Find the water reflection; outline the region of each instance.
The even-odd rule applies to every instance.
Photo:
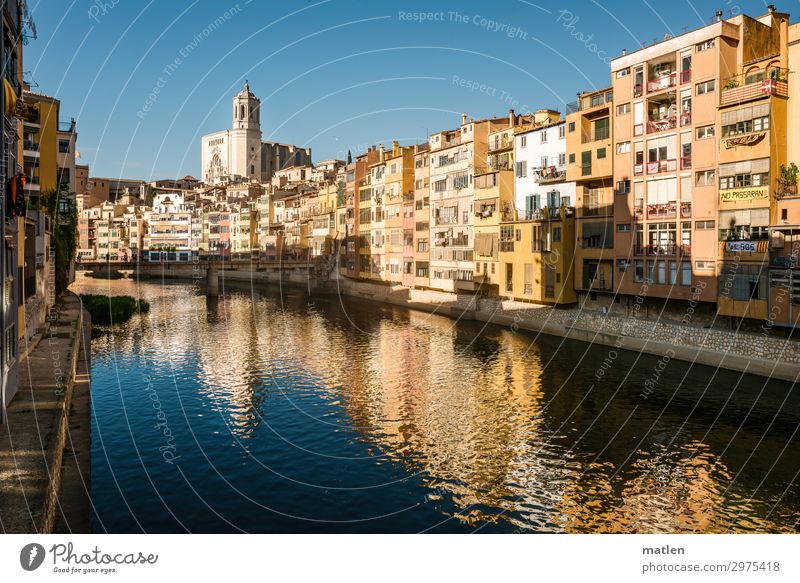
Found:
[[[125,462],[125,448],[150,440],[146,417],[138,424],[136,405],[145,373],[153,377],[176,425],[174,432],[184,452],[183,475],[226,522],[204,515],[175,472],[146,458],[154,453],[140,446],[148,473],[166,493],[165,502],[193,531],[228,530],[228,524],[254,531],[434,531],[697,532],[792,531],[800,518],[798,483],[797,398],[793,395],[777,417],[774,404],[790,392],[789,384],[758,379],[694,366],[683,385],[687,364],[673,362],[663,374],[663,394],[643,402],[639,394],[656,360],[622,353],[600,383],[594,374],[608,349],[517,333],[507,330],[335,297],[310,299],[300,293],[238,292],[209,301],[187,285],[80,280],[79,291],[140,294],[152,304],[151,313],[93,341],[95,401],[99,402],[97,425],[110,440],[118,432],[120,449],[108,461],[96,454],[101,480],[114,476],[122,497],[136,497],[137,470]],[[134,421],[125,431],[100,415],[120,402],[128,404]],[[99,518],[114,511],[115,498],[94,481]],[[169,522],[153,522],[139,516],[150,530],[173,530]],[[121,362],[130,367],[125,386],[115,386]],[[731,386],[744,387],[735,403],[727,403]],[[129,528],[126,519],[110,520],[120,531]],[[149,503],[143,498],[133,505],[146,511]],[[210,473],[226,480],[204,479]]]

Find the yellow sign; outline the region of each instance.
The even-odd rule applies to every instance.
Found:
[[[723,202],[744,201],[748,201],[768,198],[768,186],[763,186],[759,187],[753,187],[739,188],[720,191],[720,200]]]

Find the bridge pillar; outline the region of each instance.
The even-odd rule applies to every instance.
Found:
[[[209,261],[206,277],[206,295],[210,297],[217,297],[219,294],[219,278],[218,269],[215,263]]]

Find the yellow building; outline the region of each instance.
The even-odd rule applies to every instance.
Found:
[[[516,214],[514,208],[514,179],[512,165],[501,164],[496,166],[492,165],[487,171],[475,175],[474,206],[475,210],[474,227],[475,244],[474,242],[475,280],[479,285],[481,293],[495,296],[500,294],[502,278],[499,263],[501,222],[516,220]]]
[[[385,239],[383,279],[393,284],[404,283],[404,275],[406,275],[406,248],[410,253],[413,247],[413,233],[409,231],[412,241],[407,241],[405,230],[409,227],[408,222],[404,220],[406,213],[406,204],[413,202],[414,180],[414,146],[401,147],[398,142],[394,140],[391,150],[385,153],[384,203],[385,223]]]
[[[575,259],[575,285],[580,295],[599,292],[613,293],[614,289],[614,234],[613,117],[613,94],[610,88],[580,94],[577,102],[568,106],[566,118],[567,130],[566,137],[567,157],[566,180],[576,184],[576,225],[578,242]],[[625,185],[631,182],[621,181],[621,194],[625,194]]]
[[[770,225],[774,234],[772,246],[779,267],[786,267],[779,257],[797,256],[797,251],[785,246],[786,234],[793,240],[789,210],[796,210],[793,196],[783,197],[777,188],[782,169],[787,163],[787,110],[789,102],[789,15],[770,10],[767,14],[756,19],[741,15],[729,20],[742,32],[734,54],[736,69],[722,83],[719,106],[719,165],[717,176],[719,183],[719,248],[718,313],[725,316],[766,320],[774,305],[781,320],[788,321],[790,311],[778,309],[790,305],[789,296],[793,288],[793,270],[776,269],[771,283],[768,270]]]
[[[533,213],[533,220],[519,220],[501,223],[500,228],[499,254],[500,288],[501,295],[519,301],[548,304],[570,304],[576,302],[572,265],[575,248],[575,208],[565,206],[558,209],[545,208]]]
[[[430,278],[430,164],[429,143],[416,146],[414,161],[414,232],[413,236],[414,254],[414,286],[418,288],[425,288],[429,286]]]

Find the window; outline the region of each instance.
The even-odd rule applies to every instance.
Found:
[[[624,142],[620,142],[617,144],[616,151],[617,154],[626,154],[631,152],[631,141],[626,141]]]
[[[617,227],[617,232],[620,233],[626,233],[631,231],[631,225],[629,224],[618,224]]]
[[[696,173],[696,177],[695,184],[697,187],[708,186],[714,186],[716,181],[716,174],[715,170],[709,170],[707,171],[703,171]]]
[[[720,175],[720,189],[725,190],[735,188],[742,188],[767,186],[769,183],[769,176],[770,162],[768,158],[753,160],[748,160],[734,163],[722,164],[719,169]]]
[[[469,187],[469,173],[463,173],[453,177],[453,189],[461,189]]]
[[[722,133],[722,137],[730,137],[769,130],[770,124],[770,104],[766,103],[732,111],[724,112],[721,117]]]
[[[560,125],[558,129],[559,131],[559,139],[564,139],[566,131],[565,133],[566,128],[564,124]]]
[[[547,168],[549,160],[547,156],[542,156],[540,162],[540,167],[543,168]]]
[[[569,162],[570,164],[574,164],[575,162],[575,155],[576,154],[573,153],[569,154]]]
[[[715,262],[710,260],[696,260],[695,263],[695,269],[699,271],[715,271]]]
[[[715,221],[711,220],[707,220],[705,221],[695,221],[695,230],[715,230]]]
[[[627,76],[631,73],[629,68],[625,68],[616,72],[616,78],[622,78]]]
[[[58,146],[59,150],[59,153],[69,153],[70,151],[70,144],[69,140],[59,140]]]
[[[630,187],[631,183],[630,180],[623,180],[617,182],[615,192],[617,194],[622,194],[622,195],[630,193]]]
[[[691,263],[687,261],[683,261],[681,264],[681,285],[686,286],[691,286],[692,280],[692,274]]]
[[[561,241],[561,227],[554,227],[553,229],[553,233],[552,235],[554,244],[555,243],[560,243]]]
[[[616,115],[619,116],[625,115],[630,113],[631,111],[631,104],[629,103],[624,103],[626,104],[621,104],[617,106],[616,111]]]
[[[617,259],[617,265],[618,271],[620,274],[624,274],[627,270],[629,266],[629,261],[626,259]]]
[[[543,130],[540,134],[540,140],[542,144],[547,143],[547,130]]]
[[[697,128],[696,132],[698,140],[713,138],[715,135],[715,125],[708,125],[706,126],[702,126]]]
[[[567,130],[571,133],[573,133],[575,130],[576,125],[575,122],[570,122],[569,125],[569,130]]]
[[[702,52],[714,48],[715,44],[715,39],[711,39],[711,40],[706,41],[697,45],[696,46],[696,51],[698,52]]]
[[[708,93],[715,92],[715,79],[696,84],[696,95],[702,95]]]
[[[563,167],[565,165],[566,161],[566,154],[561,152],[558,156],[558,165]]]
[[[596,153],[596,155],[597,159],[605,159],[606,157],[606,148],[599,148]]]
[[[522,178],[526,177],[526,166],[524,161],[517,161],[515,165],[516,168],[515,173],[517,178]]]
[[[526,148],[527,146],[527,135],[523,135],[522,137],[521,135],[521,148]]]
[[[643,260],[634,260],[634,281],[638,283],[643,282],[644,278],[644,264]]]

